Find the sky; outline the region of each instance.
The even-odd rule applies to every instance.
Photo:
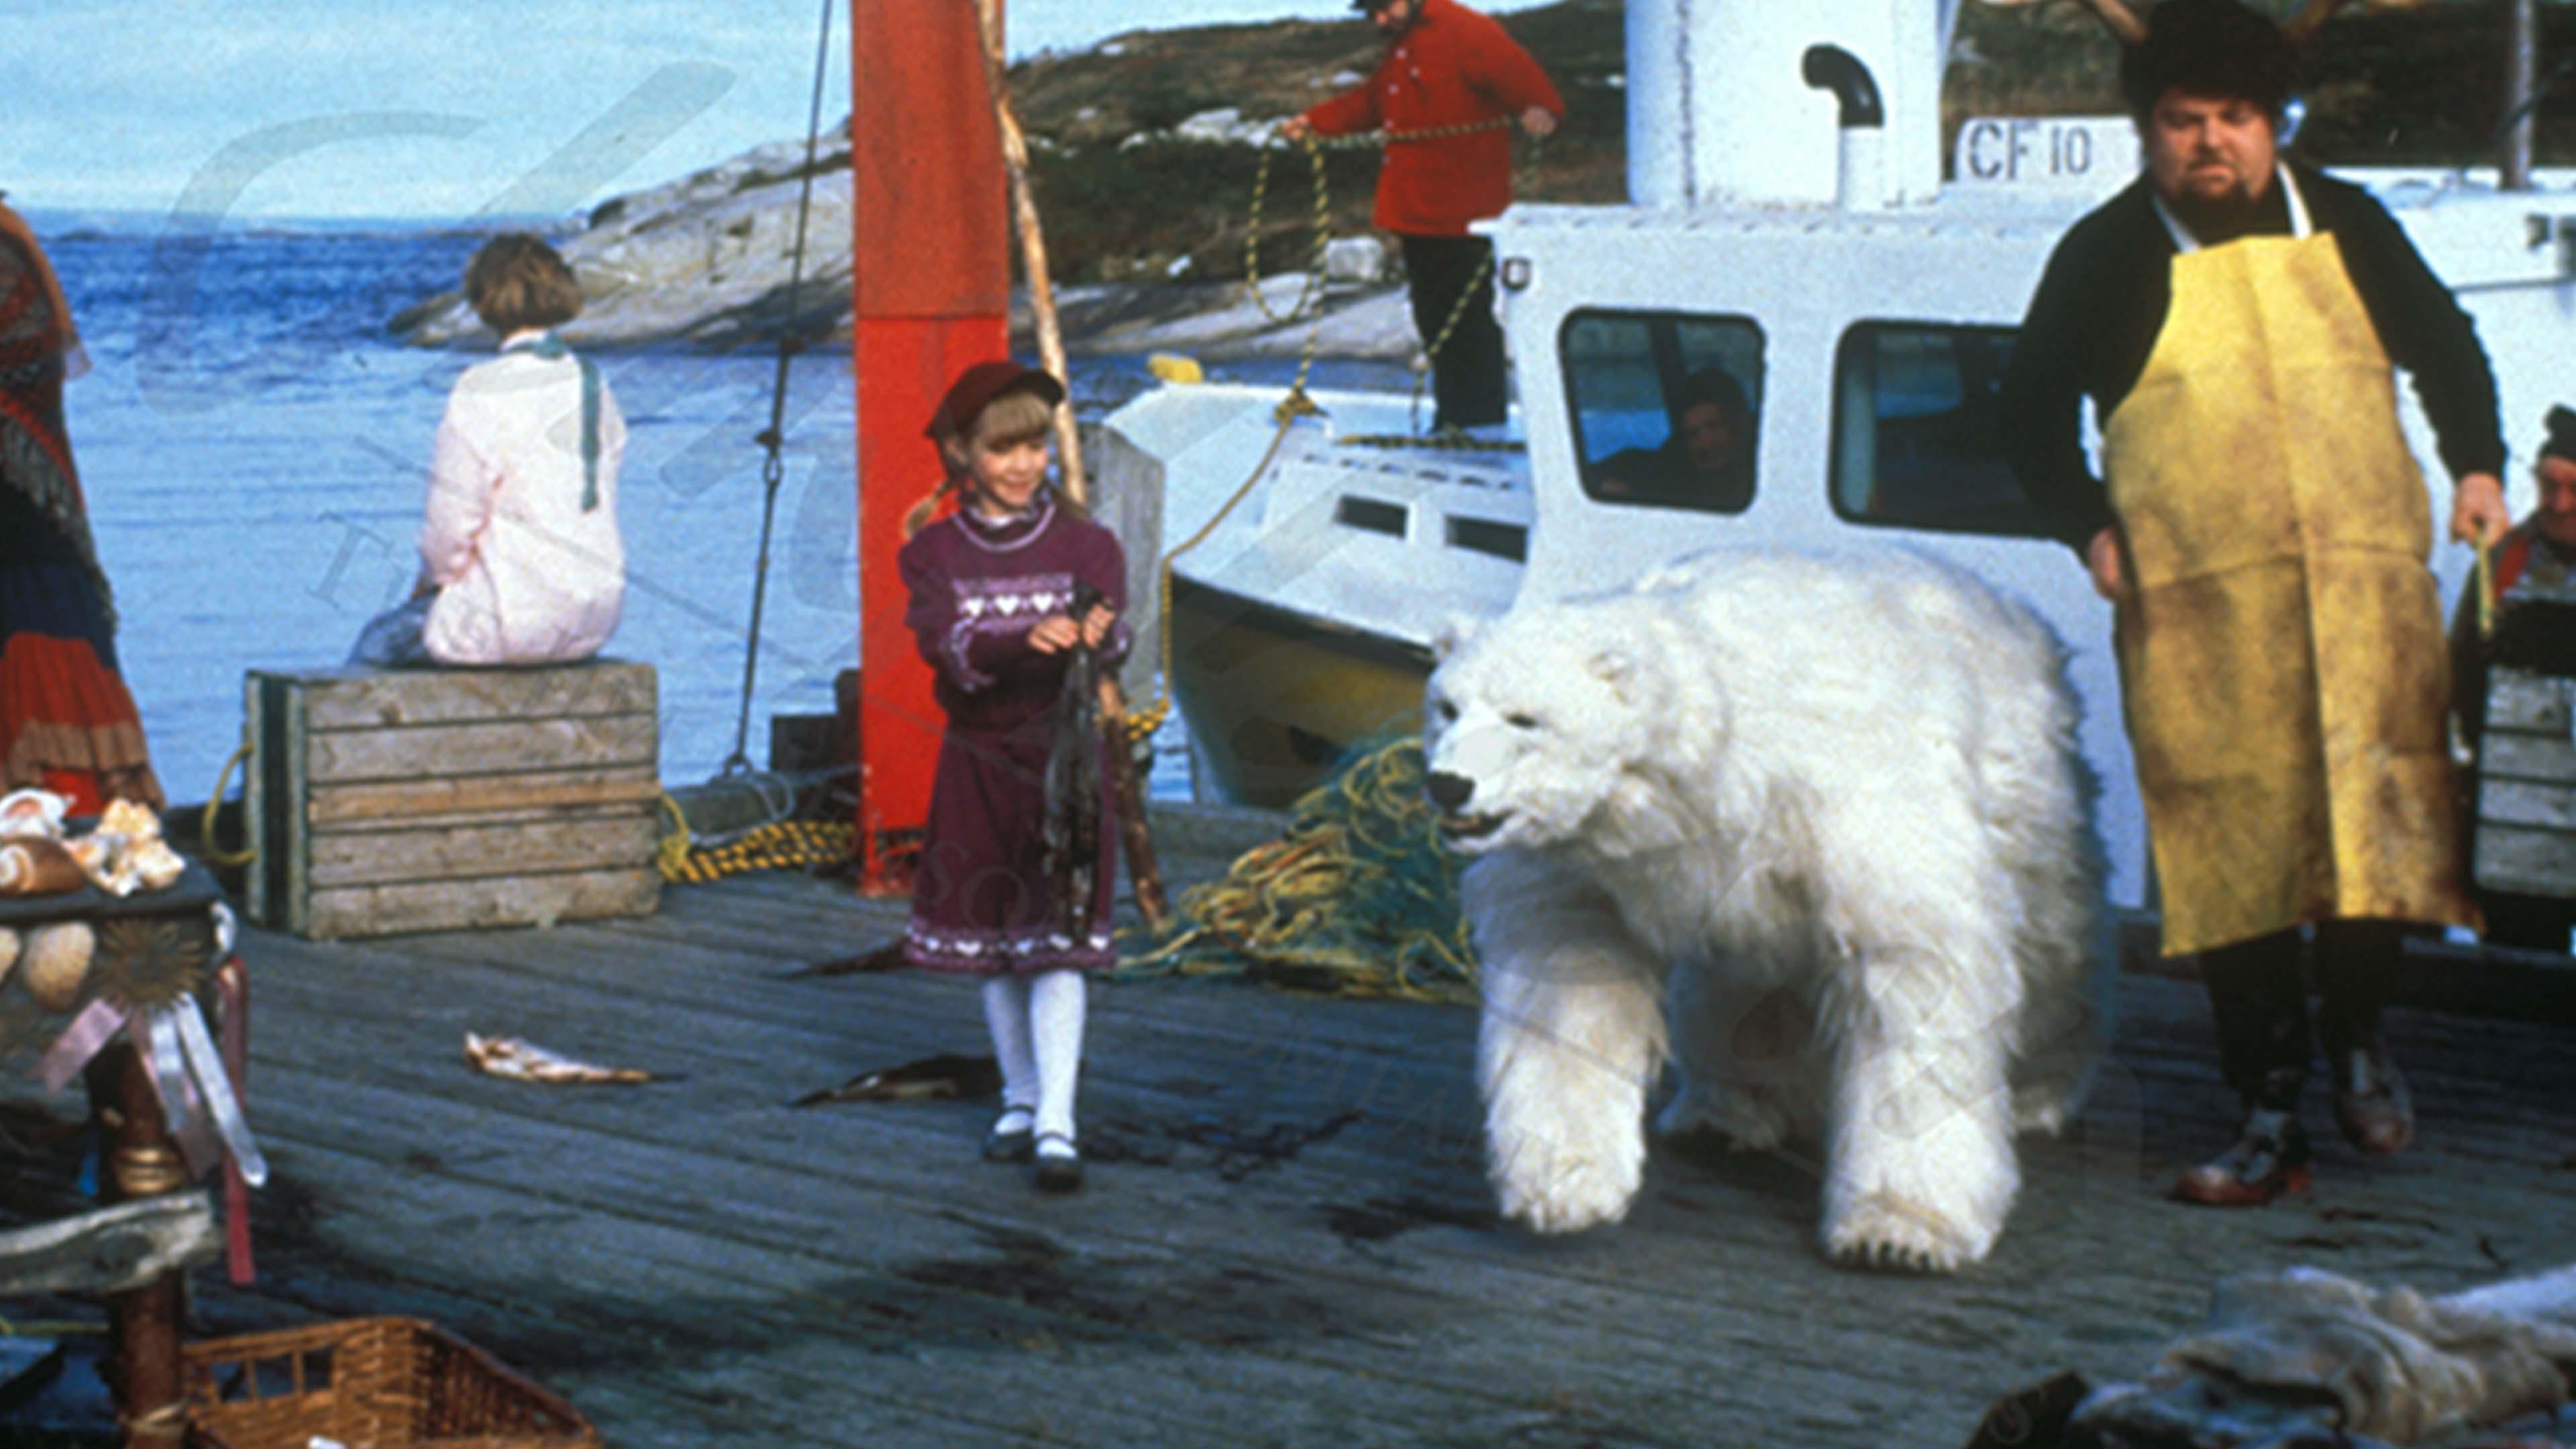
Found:
[[[0,55],[0,191],[28,211],[186,213],[245,219],[542,217],[562,215],[720,161],[754,145],[803,136],[812,94],[820,0],[8,0],[10,43]],[[1127,30],[1282,18],[1351,19],[1345,0],[1025,0],[1006,9],[1010,53],[1080,49]],[[835,40],[823,101],[826,125],[848,113],[847,0],[833,0]]]

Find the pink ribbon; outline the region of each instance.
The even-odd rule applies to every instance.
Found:
[[[126,1024],[125,1014],[104,1000],[95,998],[68,1025],[38,1062],[35,1073],[49,1091],[61,1091],[103,1049]]]

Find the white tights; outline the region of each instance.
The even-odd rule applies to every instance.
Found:
[[[1030,977],[1005,975],[988,979],[982,986],[982,1000],[1003,1081],[1004,1110],[1032,1112],[1037,1134],[1058,1134],[1069,1140],[1075,1136],[1074,1106],[1087,1009],[1087,986],[1082,972],[1060,968]]]

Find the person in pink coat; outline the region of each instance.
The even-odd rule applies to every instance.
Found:
[[[625,567],[617,514],[618,476],[626,438],[625,423],[597,365],[568,351],[553,329],[577,315],[583,299],[573,274],[553,248],[534,236],[510,233],[486,243],[467,268],[467,300],[501,341],[501,356],[466,370],[452,391],[434,442],[427,502],[418,544],[423,566],[411,600],[368,624],[349,662],[375,666],[532,664],[576,661],[596,654],[614,633],[621,615]]]

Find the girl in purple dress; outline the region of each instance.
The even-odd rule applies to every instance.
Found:
[[[1047,864],[1046,787],[1054,708],[1077,647],[1110,665],[1127,652],[1123,557],[1115,536],[1082,515],[1048,484],[1050,420],[1065,391],[1052,375],[1005,360],[971,366],[954,382],[928,427],[947,471],[939,491],[914,510],[897,564],[908,593],[907,623],[935,674],[934,692],[946,719],[904,952],[913,966],[983,976],[982,999],[1003,1080],[1004,1107],[983,1147],[994,1161],[1033,1161],[1039,1187],[1064,1192],[1082,1183],[1073,1109],[1086,1011],[1086,973],[1110,967],[1116,815],[1103,770],[1088,910],[1066,910]],[[955,492],[960,506],[950,517],[922,527],[940,495]],[[1077,584],[1088,584],[1102,600],[1077,619],[1071,613]]]

